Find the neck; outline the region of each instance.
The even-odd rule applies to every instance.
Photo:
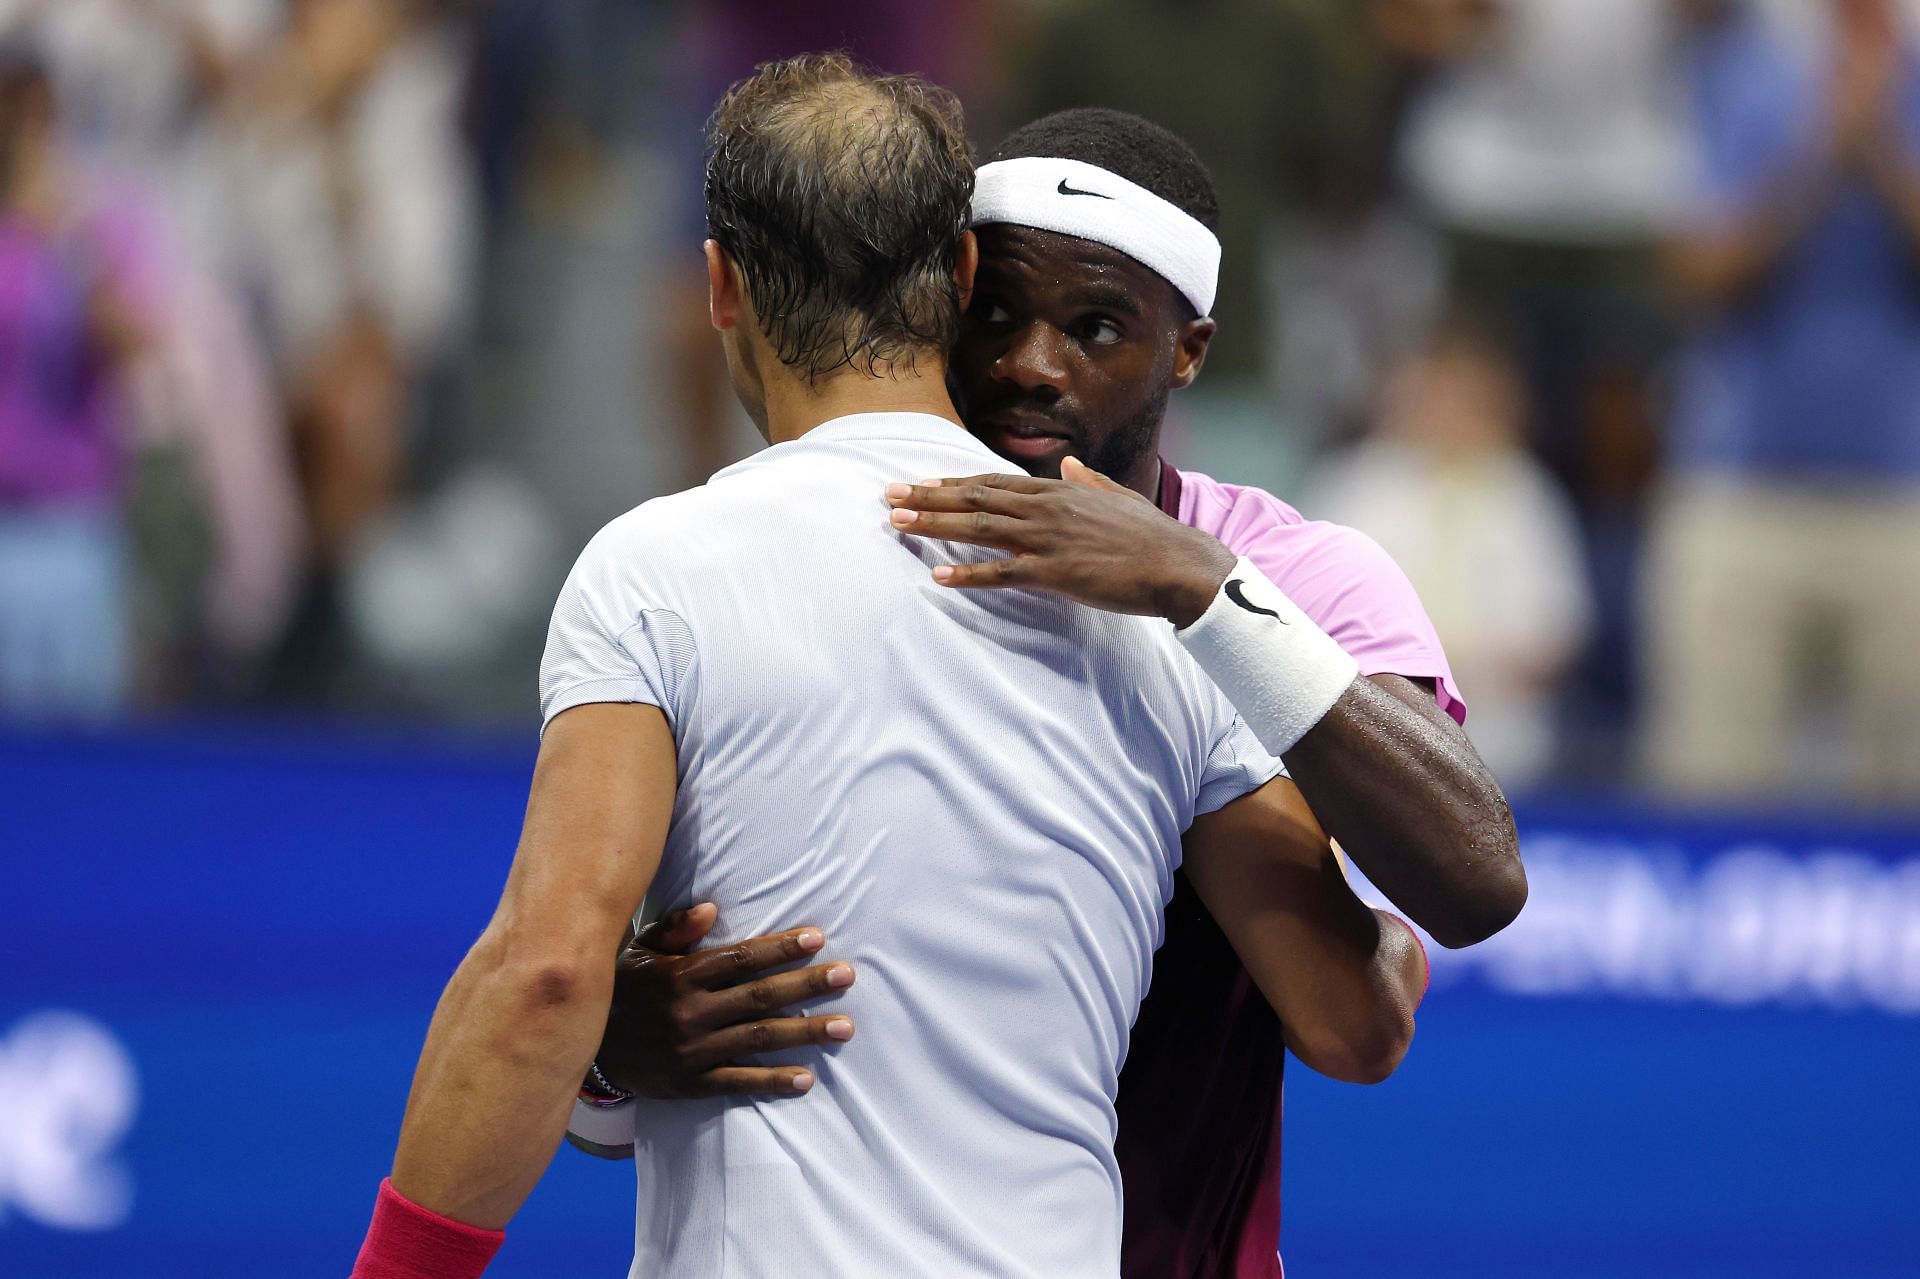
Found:
[[[1137,464],[1133,472],[1125,476],[1114,476],[1110,478],[1157,504],[1159,500],[1162,476],[1162,461],[1156,448]]]
[[[946,388],[946,361],[922,351],[913,368],[901,367],[889,376],[872,376],[853,369],[843,369],[811,384],[799,378],[782,377],[766,386],[766,433],[771,443],[795,440],[815,427],[838,418],[861,413],[918,413],[943,418],[960,427],[961,421]]]

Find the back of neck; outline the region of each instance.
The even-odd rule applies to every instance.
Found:
[[[889,375],[875,376],[847,367],[810,384],[800,378],[781,378],[766,387],[767,435],[773,444],[797,439],[815,427],[838,418],[865,413],[917,413],[943,418],[960,427],[961,421],[946,388],[945,361],[923,352],[913,368],[898,367]]]

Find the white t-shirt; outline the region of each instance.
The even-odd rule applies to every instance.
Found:
[[[909,538],[891,528],[882,494],[886,483],[1000,470],[1005,464],[955,425],[927,415],[873,414],[841,418],[719,473],[706,486],[647,503],[608,525],[583,552],[558,601],[541,674],[545,717],[586,702],[650,702],[666,711],[678,748],[679,792],[651,906],[717,902],[715,944],[809,922],[826,930],[829,956],[855,963],[859,979],[843,1003],[861,1028],[850,1045],[779,1054],[817,1072],[813,1091],[799,1099],[635,1102],[633,1111],[639,1184],[634,1274],[682,1279],[781,1274],[1072,1277],[1117,1275],[1121,1205],[1112,1098],[1188,825],[1280,772],[1161,620],[1102,613],[1035,592],[956,592],[933,584],[931,566],[993,553]]]

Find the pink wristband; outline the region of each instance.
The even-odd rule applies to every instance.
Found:
[[[483,1230],[442,1216],[410,1201],[391,1186],[391,1179],[382,1179],[372,1220],[352,1272],[352,1279],[478,1279],[505,1240],[503,1231]]]

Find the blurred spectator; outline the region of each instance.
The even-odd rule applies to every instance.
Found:
[[[316,576],[288,655],[297,673],[320,678],[341,655],[335,588],[370,520],[388,508],[401,484],[412,398],[450,350],[465,310],[476,214],[473,183],[458,127],[463,54],[454,22],[424,0],[293,0],[282,36],[234,75],[221,110],[218,140],[227,270],[258,303],[293,430],[316,558]]]
[[[1555,758],[1555,695],[1586,637],[1593,616],[1574,515],[1562,489],[1524,446],[1526,394],[1510,355],[1478,328],[1456,319],[1440,327],[1423,352],[1401,366],[1388,381],[1379,436],[1327,466],[1312,506],[1317,516],[1358,527],[1377,539],[1406,571],[1435,622],[1472,710],[1469,732],[1488,764],[1509,789],[1522,789],[1548,775]]]
[[[1636,569],[1657,438],[1653,378],[1671,339],[1658,287],[1654,251],[1674,218],[1685,154],[1676,69],[1680,32],[1669,0],[1477,0],[1485,16],[1470,39],[1455,42],[1453,64],[1426,86],[1406,126],[1402,157],[1408,184],[1447,235],[1452,292],[1497,314],[1511,327],[1532,400],[1532,445],[1569,488],[1579,509],[1590,577],[1601,606],[1573,701],[1587,736],[1609,745],[1590,765],[1618,767],[1634,690]]]
[[[1674,33],[1667,0],[1477,0],[1478,23],[1456,27],[1443,47],[1458,60],[1428,91],[1409,125],[1405,158],[1411,181],[1436,216],[1477,250],[1522,250],[1528,246],[1603,249],[1648,245],[1667,224],[1683,157],[1671,73]]]
[[[1920,666],[1913,660],[1920,627],[1920,529],[1920,68],[1891,0],[1833,0],[1827,38],[1805,46],[1786,43],[1746,6],[1697,0],[1684,6],[1699,23],[1687,70],[1700,161],[1687,228],[1671,246],[1671,276],[1694,316],[1674,406],[1672,475],[1663,496],[1647,586],[1651,640],[1650,763],[1654,782],[1678,794],[1771,797],[1808,772],[1807,711],[1817,697],[1845,706],[1843,771],[1861,798],[1912,803],[1920,793]]]
[[[126,532],[121,517],[128,449],[134,434],[133,374],[148,346],[153,297],[139,210],[107,203],[62,150],[52,83],[41,63],[15,50],[0,65],[0,710],[12,714],[102,715],[120,708],[131,690],[131,656]]]
[[[177,168],[205,108],[216,101],[240,66],[274,36],[284,16],[284,0],[0,0],[0,30],[32,40],[44,53],[60,99],[66,132],[90,152],[122,169],[165,183],[182,175]]]
[[[1377,419],[1379,393],[1387,372],[1416,349],[1444,292],[1443,259],[1437,237],[1402,197],[1394,161],[1410,104],[1428,78],[1470,46],[1487,21],[1489,0],[1291,0],[1312,33],[1311,79],[1296,90],[1292,110],[1301,120],[1290,170],[1295,206],[1273,251],[1269,296],[1277,331],[1271,341],[1273,370],[1284,412],[1298,421],[1314,448],[1358,439]]]
[[[94,193],[114,207],[139,210],[148,314],[136,443],[124,506],[134,537],[136,659],[142,698],[166,700],[212,691],[245,691],[256,660],[284,626],[300,555],[299,519],[283,411],[259,339],[240,296],[211,269],[224,201],[206,172],[208,111],[235,71],[277,31],[283,7],[275,0],[0,0],[0,36],[43,55],[60,107],[61,145]]]

